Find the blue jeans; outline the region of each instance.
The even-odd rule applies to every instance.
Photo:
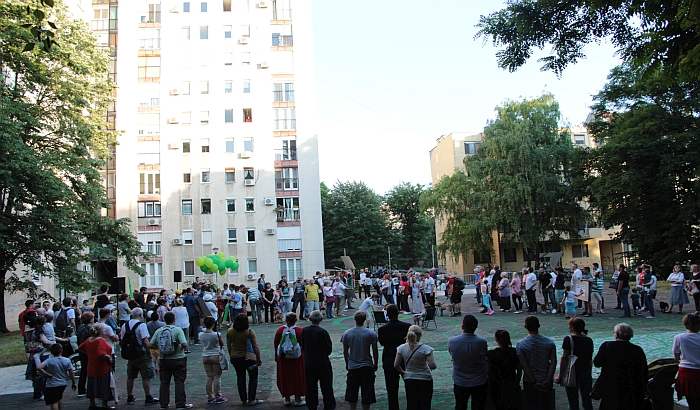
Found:
[[[569,405],[569,410],[579,410],[579,405],[578,396],[580,391],[582,406],[584,410],[592,410],[593,407],[590,395],[592,388],[592,378],[590,369],[581,373],[576,373],[577,387],[566,387],[566,392]]]
[[[326,317],[329,318],[334,318],[333,313],[333,306],[335,302],[329,302],[327,299],[326,302]]]
[[[291,304],[291,299],[289,298],[284,298],[284,304],[281,304],[281,312],[283,320],[284,320],[286,313],[290,312]]]
[[[312,311],[316,310],[320,310],[319,305],[319,301],[306,301],[305,316],[308,317],[308,316]]]
[[[654,301],[652,297],[652,293],[650,292],[646,292],[646,297],[645,306],[649,312],[650,316],[654,317],[655,316],[655,312]]]
[[[393,295],[387,295],[389,294],[383,296],[386,300],[386,304],[394,304],[394,300]]]
[[[631,316],[630,308],[629,303],[629,297],[630,287],[621,288],[619,296],[623,311],[624,311],[624,316]]]

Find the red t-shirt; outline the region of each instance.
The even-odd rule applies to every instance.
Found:
[[[79,346],[79,350],[87,354],[88,355],[87,376],[90,377],[100,377],[110,372],[111,368],[110,362],[101,355],[106,355],[111,356],[112,352],[112,348],[111,347],[104,338],[100,337],[91,342],[89,338]]]
[[[400,280],[399,285],[404,287],[403,294],[408,295],[410,295],[411,292],[410,285],[409,281],[401,281]]]

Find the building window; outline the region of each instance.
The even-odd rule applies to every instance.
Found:
[[[224,84],[224,93],[227,94],[231,94],[233,86],[232,85],[232,81],[225,81]]]
[[[505,248],[504,251],[504,260],[506,263],[511,262],[517,262],[517,258],[516,249],[514,248]]]
[[[252,137],[247,137],[243,139],[243,150],[246,151],[250,151],[252,152],[254,150],[253,139]]]
[[[237,242],[236,228],[230,228],[228,229],[227,230],[227,243],[230,244],[236,244]]]
[[[207,2],[201,2],[200,5],[200,10],[202,13],[206,13],[208,8]]]
[[[202,139],[200,140],[201,144],[201,151],[202,153],[206,153],[210,152],[209,140],[208,138],[206,139]]]
[[[163,274],[162,263],[146,263],[139,266],[146,271],[146,275],[139,278],[139,282],[140,287],[155,288],[163,288]]]
[[[477,264],[482,264],[491,263],[491,255],[489,251],[485,251],[481,252],[477,251],[474,251],[474,263]]]
[[[143,23],[153,23],[151,22],[160,23],[161,21],[161,6],[160,1],[156,2],[150,2],[142,5],[143,9],[140,14],[140,22]]]
[[[252,108],[243,108],[243,121],[246,122],[252,122]]]
[[[195,274],[194,267],[195,269],[195,261],[184,261],[184,276],[194,276]]]
[[[225,140],[225,152],[229,153],[233,153],[234,151],[234,139],[230,138]]]
[[[201,214],[211,214],[211,199],[201,199]]]
[[[294,83],[273,83],[273,102],[294,102]]]
[[[464,145],[465,150],[465,154],[468,155],[475,154],[477,150],[481,143],[479,142],[465,142]]]
[[[231,53],[224,53],[223,58],[225,67],[232,67],[233,63],[233,54]]]
[[[297,168],[284,168],[275,172],[276,178],[276,190],[297,190],[299,183],[298,179]]]
[[[182,141],[182,147],[183,153],[190,153],[191,145],[191,144],[190,140],[186,140]]]
[[[138,203],[138,217],[148,217],[161,216],[161,201],[143,201]]]
[[[139,48],[149,50],[160,49],[160,28],[140,28],[139,31]]]
[[[189,26],[186,26],[182,27],[182,40],[189,40],[191,39],[191,35],[190,28]]]
[[[226,212],[229,213],[235,213],[236,209],[235,208],[235,199],[231,198],[232,199],[226,199]]]
[[[251,87],[251,81],[249,80],[244,80],[243,83],[243,93],[250,93]]]
[[[138,239],[141,244],[141,248],[142,252],[147,252],[157,256],[162,256],[161,246],[162,236],[162,232],[147,232],[145,233],[138,233]]]
[[[233,123],[233,109],[225,109],[225,123]],[[229,151],[232,152],[234,151]]]
[[[209,111],[200,111],[200,123],[201,125],[205,125],[209,123]]]
[[[280,275],[287,275],[288,278],[292,278],[303,275],[301,269],[301,258],[280,258],[279,263]]]
[[[255,228],[247,228],[246,231],[247,243],[255,243],[256,241],[256,233]]]
[[[141,112],[137,113],[138,131],[138,135],[156,135],[160,134],[160,113],[156,112]]]
[[[190,95],[190,82],[188,81],[183,81],[181,84],[180,93],[183,95]]]
[[[183,183],[191,183],[191,171],[189,170],[184,170],[183,173]]]
[[[242,65],[246,66],[250,66],[250,52],[242,52],[241,55]]]
[[[192,215],[192,200],[190,199],[183,199],[182,202],[182,214],[185,215]]]
[[[576,146],[585,146],[585,135],[574,135],[574,142]]]
[[[208,245],[212,244],[212,231],[210,230],[204,230],[200,233],[202,233],[202,245]]]
[[[208,65],[209,60],[209,56],[208,54],[206,55],[202,55],[198,57],[199,59],[199,65],[202,67],[207,67]]]
[[[272,33],[272,47],[287,46],[293,46],[292,25],[274,25],[272,29],[278,31]]]
[[[146,56],[138,57],[138,76],[139,80],[143,80],[160,78],[160,57],[152,56],[148,57]]]
[[[180,123],[184,125],[189,125],[191,122],[191,112],[187,111],[189,112],[182,112],[181,115],[180,119]]]
[[[183,230],[182,233],[183,237],[183,241],[184,245],[193,245],[193,231],[191,230]]]
[[[587,244],[581,244],[577,245],[572,245],[572,257],[575,258],[585,258],[589,257],[588,246]]]
[[[100,9],[94,9],[93,14],[94,19],[91,22],[91,30],[108,30],[109,17],[109,13],[107,8],[102,8]]]
[[[205,94],[203,95],[209,94],[209,82],[207,81],[200,81],[200,94]]]
[[[279,210],[277,212],[277,221],[296,221],[300,220],[299,203],[299,197],[281,197],[276,199],[276,205]]]
[[[248,273],[253,273],[253,274],[257,273],[257,259],[249,259],[247,260],[248,268]]]
[[[200,34],[200,38],[201,40],[208,39],[208,26],[200,26],[199,28]]]
[[[142,195],[160,195],[160,173],[139,173],[139,193]]]
[[[225,182],[228,183],[234,183],[235,181],[235,171],[231,169],[227,169],[225,172]]]
[[[275,130],[292,130],[296,129],[295,108],[274,108],[273,126]]]
[[[255,210],[254,198],[245,198],[245,212],[254,212]]]
[[[244,179],[254,179],[254,169],[252,168],[244,168]]]
[[[232,26],[228,25],[225,25],[224,28],[224,38],[227,39],[231,39],[232,37]]]
[[[290,0],[273,0],[273,20],[288,20],[292,19],[292,11],[290,3]]]
[[[183,2],[183,12],[188,13],[190,12],[190,2]]]
[[[210,183],[211,181],[211,174],[209,169],[202,169],[201,172],[201,182],[204,183]]]
[[[223,0],[223,11],[226,12],[230,12],[231,10],[231,0]]]
[[[282,160],[297,160],[296,145],[296,140],[282,140],[282,150],[276,150],[275,155],[275,160],[279,161]]]
[[[277,232],[278,252],[283,252],[300,251],[302,246],[301,231],[301,226],[293,226],[291,227],[278,227]]]
[[[245,38],[249,38],[250,36],[250,26],[248,25],[242,25],[241,28],[241,36]]]

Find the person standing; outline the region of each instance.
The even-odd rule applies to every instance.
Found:
[[[487,343],[485,339],[474,334],[478,326],[478,320],[472,315],[465,315],[462,321],[462,334],[450,337],[448,341],[448,350],[452,358],[452,377],[454,385],[455,410],[467,410],[470,396],[472,400],[471,410],[481,410],[485,408],[488,391],[488,370],[486,358],[487,350]]]
[[[617,295],[619,299],[623,310],[623,315],[619,317],[622,318],[631,317],[628,295],[630,290],[629,282],[630,278],[629,274],[625,270],[625,266],[622,264],[618,264],[617,268],[618,270],[618,280]]]
[[[675,385],[675,390],[680,398],[685,396],[690,410],[700,410],[700,332],[700,316],[692,314],[686,314],[683,320],[683,324],[687,330],[686,332],[675,336],[672,349],[675,359],[679,364],[678,376]]]
[[[302,329],[296,325],[297,318],[295,313],[289,312],[285,317],[286,324],[279,327],[275,333],[273,343],[275,355],[276,368],[277,386],[284,399],[285,406],[291,406],[291,396],[295,395],[295,407],[305,406],[306,402],[300,398],[306,394],[306,380],[304,372],[304,363],[303,350],[299,358],[280,357],[278,354],[278,348],[282,340],[283,334],[287,329],[293,334],[299,344],[302,338]]]
[[[574,263],[573,263],[571,267],[572,271],[573,271],[571,281],[571,287],[574,291],[574,293],[577,293],[576,289],[576,285],[580,283],[582,279],[583,275],[583,274],[580,268],[579,270],[578,264]],[[578,302],[577,308],[580,309],[584,306],[582,306],[583,301],[579,299]]]
[[[319,286],[312,280],[308,280],[307,284],[304,288],[306,304],[306,312],[310,312],[314,310],[320,310]]]
[[[264,310],[264,323],[274,323],[274,308],[273,310],[275,295],[270,282],[264,283],[264,289],[262,293],[263,306]]]
[[[565,313],[565,309],[563,307],[566,280],[567,278],[562,267],[555,268],[556,273],[556,277],[554,286],[555,292],[555,298],[556,306],[558,313]]]
[[[525,281],[526,283],[526,293],[528,304],[528,313],[537,313],[537,304],[536,293],[538,288],[538,284],[537,275],[533,272],[529,272],[525,267],[523,270],[523,274],[527,274]]]
[[[336,299],[335,308],[335,316],[347,316],[343,313],[346,309],[346,291],[347,287],[345,283],[345,279],[339,275],[335,280],[333,285],[333,289],[334,295]]]
[[[47,377],[47,381],[44,392],[45,403],[50,406],[50,410],[62,410],[63,406],[63,393],[67,385],[67,379],[69,375],[72,382],[72,390],[76,391],[76,381],[72,364],[70,360],[62,356],[63,347],[59,344],[55,344],[51,346],[51,357],[40,364],[37,368],[38,372]]]
[[[529,409],[534,410],[550,410],[553,391],[553,378],[556,365],[556,347],[552,339],[539,334],[540,323],[536,316],[527,316],[524,326],[529,335],[516,344],[516,350],[524,373],[523,384],[524,395]]]
[[[593,407],[590,395],[592,388],[592,376],[593,340],[587,336],[588,331],[585,328],[585,323],[583,319],[577,318],[572,318],[568,323],[570,335],[564,338],[562,346],[563,353],[561,359],[559,369],[559,373],[555,379],[556,383],[563,383],[563,373],[568,367],[568,360],[571,355],[575,355],[577,358],[574,364],[573,372],[576,378],[576,386],[571,387],[565,386],[568,401],[570,409],[579,409],[579,403],[578,396],[580,392],[583,410],[592,410]]]
[[[104,324],[98,323],[90,329],[90,337],[79,346],[79,350],[87,354],[88,358],[87,381],[87,397],[90,401],[90,408],[97,409],[96,402],[97,398],[101,400],[102,408],[108,408],[107,402],[115,399],[114,392],[111,386],[113,380],[111,372],[111,365],[113,358],[111,346],[105,340],[102,336]]]
[[[544,267],[539,268],[539,274],[538,276],[540,291],[543,297],[543,303],[545,306],[544,313],[546,314],[549,309],[549,303],[551,303],[553,308],[555,302],[553,296],[553,291],[551,294],[552,297],[550,297],[550,289],[553,290],[553,284],[551,280],[551,275],[546,271]]]
[[[653,296],[655,296],[656,276],[649,270],[645,273],[643,285],[645,290],[645,295],[646,299],[645,303],[645,307],[649,314],[647,318],[651,319],[655,318],[655,309]]]
[[[502,271],[500,280],[498,283],[498,293],[500,300],[499,304],[501,312],[505,312],[511,310],[511,285],[506,273]]]
[[[159,399],[152,396],[150,389],[151,380],[155,377],[155,370],[151,354],[151,345],[149,341],[149,334],[147,326],[143,321],[143,310],[140,308],[135,308],[131,313],[131,319],[122,325],[121,329],[120,338],[123,342],[127,332],[135,332],[136,339],[141,349],[141,354],[139,358],[127,360],[127,404],[134,404],[136,400],[133,394],[134,383],[140,373],[142,380],[142,386],[146,397],[145,404],[151,404],[158,403]]]
[[[591,273],[590,267],[586,266],[583,270],[583,275],[581,280],[581,284],[585,286],[587,291],[586,294],[587,300],[584,301],[584,317],[590,317],[593,315],[592,298],[592,284],[594,281],[593,275]]]
[[[683,305],[689,303],[689,299],[683,285],[685,280],[684,273],[679,265],[675,265],[672,273],[668,276],[667,280],[671,285],[671,293],[669,303],[670,306],[667,313],[671,313],[674,305],[678,305],[679,309],[678,313],[682,314]]]
[[[522,408],[521,401],[521,396],[520,381],[522,377],[522,370],[516,350],[512,345],[509,332],[498,329],[495,333],[496,348],[488,351],[487,356],[490,382],[489,385],[489,391],[495,407],[499,410],[519,410]]]
[[[521,274],[514,271],[511,286],[511,291],[514,310],[513,313],[517,314],[522,313],[522,309],[523,303],[522,298],[523,294],[522,289]]]
[[[386,314],[389,318],[389,322],[378,329],[378,341],[384,347],[382,357],[382,364],[384,372],[385,382],[387,392],[388,406],[389,410],[399,410],[399,400],[398,395],[400,374],[395,368],[394,363],[398,346],[403,344],[406,338],[408,331],[411,326],[410,324],[399,320],[399,310],[397,306],[392,304],[386,307]]]
[[[172,340],[171,341],[175,352],[167,354],[161,351],[160,360],[160,405],[162,409],[166,409],[170,401],[170,387],[171,379],[174,379],[175,385],[175,403],[177,409],[190,409],[194,405],[186,403],[185,383],[187,374],[187,359],[184,352],[189,348],[183,330],[175,325],[175,315],[171,312],[167,312],[164,317],[166,326],[159,328],[150,340],[150,343],[157,346],[161,349],[159,341],[161,333],[170,331]],[[199,338],[198,332],[196,337]]]
[[[435,307],[436,284],[434,279],[431,275],[427,275],[426,279],[425,289],[425,293],[427,301],[431,306],[431,307]]]
[[[176,318],[175,325],[179,327],[184,331],[185,337],[188,341],[190,340],[189,333],[189,317],[186,306],[184,307],[183,299],[176,299],[173,304],[172,313],[174,313]],[[189,351],[184,352],[189,354]]]
[[[119,300],[117,305],[118,317],[118,324],[120,328],[126,323],[130,320],[131,309],[129,308],[127,300],[128,295],[124,293],[119,295]]]
[[[594,274],[593,281],[591,287],[591,291],[592,299],[591,304],[595,303],[595,313],[604,314],[603,303],[603,296],[604,284],[602,276],[602,271],[596,270]]]
[[[194,295],[193,289],[187,287],[186,292],[187,294],[184,298],[184,304],[187,310],[189,318],[189,337],[193,339],[195,345],[201,344],[199,340],[200,322],[200,314],[201,314],[197,299]]]
[[[303,279],[300,275],[292,286],[293,290],[293,302],[291,312],[297,313],[297,306],[299,306],[299,311],[298,316],[300,320],[305,320],[304,314],[305,306],[305,292]]]
[[[372,330],[365,327],[366,313],[359,309],[354,316],[355,326],[345,331],[340,339],[343,346],[343,355],[348,373],[345,397],[345,401],[349,402],[351,410],[356,410],[358,401],[358,394],[361,388],[363,410],[368,410],[376,400],[374,387],[375,383],[375,373],[378,367],[378,359],[377,334]]]
[[[255,333],[250,327],[248,318],[246,314],[240,313],[234,320],[233,326],[227,332],[226,338],[227,348],[232,364],[236,372],[238,393],[243,405],[255,405],[263,403],[265,401],[256,398],[259,368],[262,364],[261,356]],[[246,391],[246,371],[250,380]]]
[[[205,370],[206,378],[206,383],[205,387],[208,401],[209,404],[217,404],[224,403],[228,400],[221,395],[221,380],[222,370],[219,359],[219,353],[224,345],[221,335],[214,329],[217,323],[216,319],[210,316],[204,319],[205,330],[200,333],[199,337],[203,344],[202,361]]]
[[[334,410],[336,406],[333,388],[333,370],[330,362],[329,357],[332,352],[332,342],[328,333],[320,324],[323,319],[323,315],[320,311],[316,310],[309,314],[309,318],[311,325],[302,329],[301,338],[301,346],[303,353],[304,360],[306,384],[306,405],[309,410],[316,410],[318,406],[318,388],[319,382],[323,398],[323,406],[324,410]]]
[[[430,410],[433,393],[433,381],[431,371],[437,367],[433,354],[434,349],[426,344],[421,344],[422,331],[419,326],[413,325],[410,326],[406,336],[407,343],[400,345],[397,349],[397,353],[394,362],[394,369],[402,375],[404,379],[407,404],[407,410]]]

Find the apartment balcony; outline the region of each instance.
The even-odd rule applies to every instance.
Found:
[[[290,119],[277,119],[273,120],[273,129],[276,130],[295,130],[296,128],[296,120],[297,119],[294,118]]]
[[[138,153],[137,156],[137,163],[140,165],[156,165],[160,164],[160,153]]]
[[[278,252],[292,252],[301,250],[301,245],[302,239],[278,239]]]
[[[159,38],[149,38],[145,39],[141,39],[137,41],[139,41],[139,49],[142,50],[158,50],[160,49],[161,39]]]
[[[300,213],[299,208],[284,208],[286,209],[277,210],[277,222],[292,222],[300,220]]]
[[[277,191],[294,190],[298,190],[299,180],[298,178],[276,178],[275,181]]]
[[[274,21],[285,20],[291,20],[292,18],[292,9],[279,9],[275,8],[274,10],[273,8],[273,19]]]
[[[278,149],[276,150],[275,151],[275,161],[296,161],[297,159],[297,153],[296,149]]]
[[[274,90],[273,93],[273,102],[294,102],[294,90]]]
[[[272,46],[275,47],[289,47],[293,46],[293,36],[291,35],[285,35],[273,34],[272,37]]]

